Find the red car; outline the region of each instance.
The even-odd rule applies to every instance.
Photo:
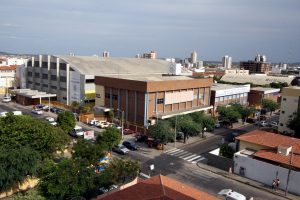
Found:
[[[135,132],[133,130],[129,129],[124,129],[123,132],[124,136],[125,135],[133,134]]]

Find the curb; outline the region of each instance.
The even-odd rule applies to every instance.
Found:
[[[286,196],[283,194],[276,192],[270,190],[264,187],[261,187],[254,184],[251,184],[251,183],[247,181],[243,181],[230,176],[226,175],[226,173],[219,172],[209,169],[200,166],[198,162],[197,165],[197,166],[202,169],[208,171],[212,173],[217,174],[226,178],[237,181],[238,182],[248,185],[257,189],[258,189],[271,193],[275,195],[277,195],[290,200],[294,200],[294,198],[287,196]]]

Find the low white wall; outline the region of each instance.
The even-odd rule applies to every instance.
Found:
[[[244,175],[244,176],[248,178],[271,186],[272,182],[276,177],[276,172],[278,172],[278,177],[280,181],[280,185],[279,188],[285,191],[288,173],[288,169],[284,168],[264,162],[236,153],[234,157],[234,173],[236,174],[240,174],[240,169],[241,167],[245,168]],[[294,193],[295,194],[300,195],[299,185],[300,181],[300,172],[295,171],[291,170],[288,187],[288,192]]]

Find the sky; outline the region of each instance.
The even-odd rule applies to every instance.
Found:
[[[15,53],[67,55],[72,52],[78,55],[100,55],[106,50],[114,57],[134,57],[137,53],[141,54],[153,50],[157,51],[158,57],[174,57],[183,58],[190,57],[191,51],[196,51],[200,60],[208,60],[221,61],[222,56],[227,55],[232,56],[234,62],[254,59],[256,54],[265,54],[270,62],[300,62],[300,0],[153,0],[149,1],[141,0],[12,0],[0,0],[0,51]]]

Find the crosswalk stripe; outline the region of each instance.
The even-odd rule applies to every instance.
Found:
[[[198,155],[196,154],[191,154],[193,155],[183,158],[185,160],[191,159],[192,157],[196,157]]]
[[[164,153],[173,152],[171,151],[178,150],[177,148],[173,148],[171,149],[170,149],[166,151],[164,151]]]
[[[203,157],[200,158],[192,162],[194,164],[200,161],[206,159]]]
[[[188,153],[189,152],[184,151],[182,152],[181,152],[175,155],[178,157]]]
[[[196,159],[202,157],[200,156],[201,155],[197,156],[186,161],[190,162]]]
[[[166,152],[164,152],[168,154],[171,153],[181,150],[179,149],[173,149],[171,150]]]
[[[183,158],[191,155],[193,153],[185,152],[185,154],[180,155],[179,158]]]
[[[171,155],[174,155],[178,153],[185,151],[183,150],[178,150],[178,151],[170,153],[167,154]]]

